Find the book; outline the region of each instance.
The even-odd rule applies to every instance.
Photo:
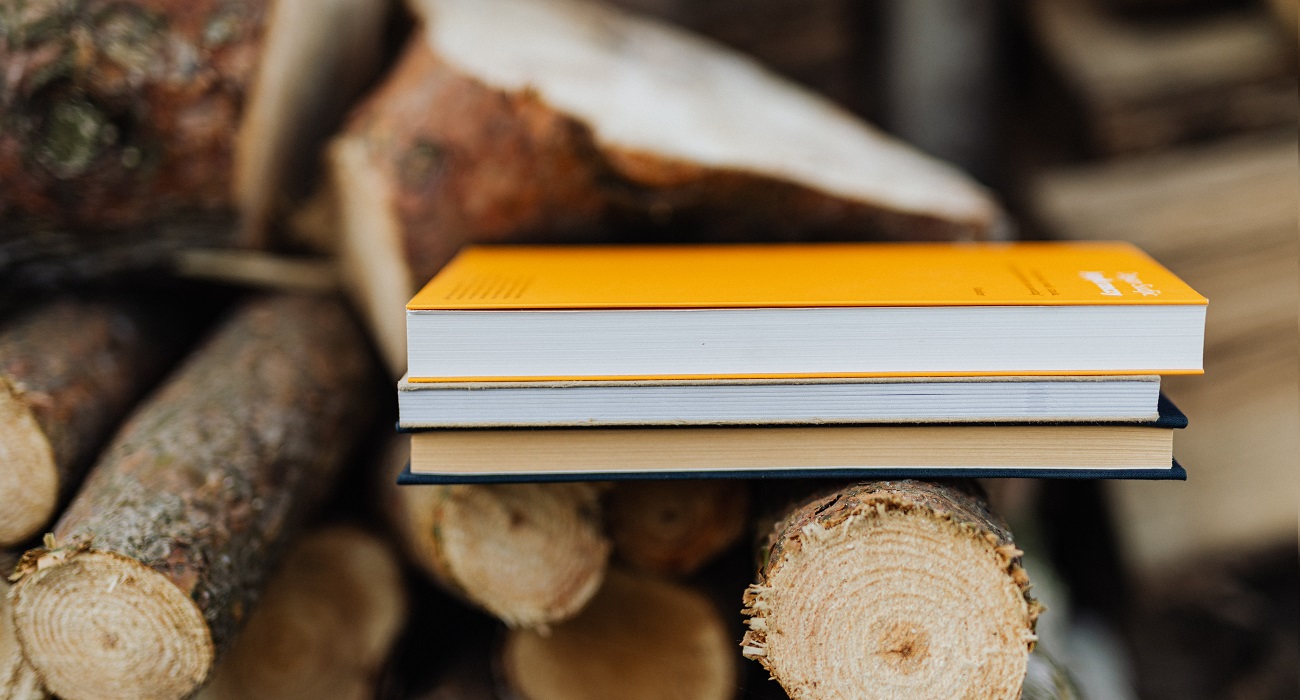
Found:
[[[1150,423],[1038,424],[948,424],[508,429],[429,430],[411,434],[411,463],[402,483],[427,483],[668,478],[832,476],[850,478],[980,476],[1182,479],[1186,475],[1173,459],[1173,431],[1186,426],[1186,419],[1171,402],[1161,399],[1159,419]]]
[[[398,385],[399,428],[405,430],[438,428],[553,427],[664,425],[831,424],[854,423],[1152,421],[1158,417],[1159,376],[1095,377],[982,377],[722,380],[487,382],[412,382],[404,378]]]
[[[1207,299],[1129,243],[990,244],[819,244],[629,247],[471,247],[461,251],[407,306],[408,378],[410,382],[581,380],[833,378],[889,376],[1200,374]]]

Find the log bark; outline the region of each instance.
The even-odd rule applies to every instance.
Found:
[[[0,184],[0,267],[6,283],[55,281],[68,277],[105,274],[160,262],[184,248],[262,244],[276,207],[293,192],[315,149],[377,62],[386,3],[357,0],[148,1],[77,0],[10,5],[0,18],[5,27],[0,50]]]
[[[737,682],[734,648],[721,615],[707,598],[687,587],[625,572],[611,571],[600,592],[576,618],[555,626],[549,635],[526,629],[510,631],[501,650],[500,681],[509,692],[504,695],[522,700],[596,700],[616,697],[631,700],[674,698],[685,700],[723,700],[734,696]]]
[[[243,631],[215,673],[212,682],[197,695],[195,700],[311,700],[328,697],[337,700],[364,700],[374,697],[381,669],[406,619],[406,593],[398,559],[385,542],[355,527],[335,526],[306,535],[295,544],[271,579]]]
[[[1029,583],[1008,530],[978,498],[954,486],[912,481],[860,483],[802,504],[774,528],[755,583],[744,594],[749,629],[742,644],[744,656],[757,660],[778,680],[794,700],[854,698],[931,697],[1018,698],[1040,608],[1028,594]]]
[[[475,242],[685,238],[691,240],[912,238],[961,239],[989,236],[1002,215],[987,193],[960,173],[887,137],[819,97],[782,80],[721,46],[605,6],[559,0],[431,0],[411,3],[426,26],[413,37],[392,73],[361,107],[331,146],[328,159],[346,274],[396,375],[405,366],[402,304],[464,244]],[[578,72],[565,56],[577,55],[586,68]],[[616,83],[630,92],[614,97],[608,93]]]
[[[81,302],[68,300],[47,304],[11,322],[0,331],[0,436],[0,504],[0,547],[18,544],[33,536],[54,517],[56,507],[78,483],[88,463],[128,408],[157,378],[172,355],[174,342],[157,325],[149,323],[139,308],[117,302]]]
[[[740,539],[747,529],[749,494],[746,482],[730,480],[653,480],[616,482],[605,496],[605,506],[607,531],[617,557],[637,571],[668,577],[688,576]]]
[[[356,439],[370,421],[371,364],[363,338],[343,307],[329,300],[273,296],[248,303],[238,311],[127,421],[56,525],[47,546],[25,554],[13,594],[16,629],[26,655],[52,692],[69,700],[108,698],[181,698],[206,681],[215,658],[229,645],[254,603],[266,575],[306,515],[324,499]]]
[[[596,592],[604,576],[611,547],[602,529],[598,487],[588,483],[397,486],[394,476],[406,463],[406,439],[400,437],[387,458],[390,466],[383,489],[384,510],[413,562],[445,590],[493,615],[512,627],[543,628],[577,614]]]

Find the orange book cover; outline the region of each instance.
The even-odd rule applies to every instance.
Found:
[[[963,244],[869,243],[598,247],[485,246],[465,248],[408,303],[408,310],[445,310],[823,307],[872,306],[1171,305],[1205,305],[1206,299],[1142,251],[1127,243],[1065,242]]]

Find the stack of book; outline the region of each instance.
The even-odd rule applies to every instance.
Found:
[[[1173,459],[1173,433],[1187,421],[1160,393],[1160,374],[1200,374],[1207,300],[1135,247],[1110,243],[924,244],[841,244],[656,247],[478,247],[464,250],[407,304],[408,374],[398,385],[399,428],[412,433],[411,463],[403,483],[735,476],[1050,476],[1182,479],[1186,475]]]

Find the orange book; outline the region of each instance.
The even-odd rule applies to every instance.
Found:
[[[439,381],[1011,375],[1150,374],[1199,373],[1207,300],[1138,249],[1121,243],[909,244],[838,243],[832,244],[630,247],[475,247],[464,250],[408,303],[408,352],[410,381]]]

